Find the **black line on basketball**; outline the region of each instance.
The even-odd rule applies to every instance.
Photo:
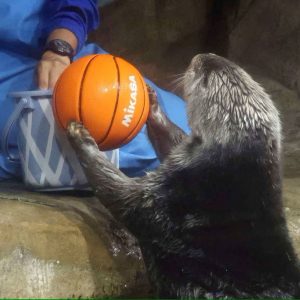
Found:
[[[92,57],[86,66],[86,67],[83,73],[82,79],[80,84],[80,88],[78,104],[78,110],[80,122],[84,123],[83,122],[82,111],[82,106],[83,88],[84,84],[86,77],[86,76],[88,69],[89,68],[92,61],[97,58],[98,55],[94,55],[96,56]]]
[[[116,67],[117,75],[117,82],[118,86],[117,93],[117,97],[114,110],[111,121],[105,136],[103,138],[100,142],[97,142],[98,145],[102,143],[104,143],[108,136],[113,125],[114,120],[116,115],[116,112],[118,107],[120,92],[120,71],[119,66],[118,64],[115,56],[113,56],[113,59]]]

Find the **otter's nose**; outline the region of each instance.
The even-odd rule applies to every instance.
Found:
[[[200,62],[201,60],[201,58],[203,54],[198,54],[194,56],[191,61],[191,65],[193,65]]]
[[[199,63],[205,61],[208,59],[214,59],[218,57],[216,54],[212,53],[201,53],[196,55],[192,58],[191,63],[191,65],[195,65],[194,66],[201,64]]]

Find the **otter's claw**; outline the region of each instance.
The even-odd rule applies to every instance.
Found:
[[[158,103],[157,98],[157,94],[156,92],[150,85],[146,84],[149,96],[150,104],[151,105],[156,104]]]
[[[82,123],[74,121],[72,121],[68,124],[67,131],[67,135],[69,139],[72,144],[95,144],[94,140],[90,135],[87,129],[84,127]]]
[[[157,99],[157,95],[154,89],[147,84],[147,86],[149,97],[150,107],[148,119],[148,124],[151,122],[160,122],[162,118],[163,112],[162,112]]]
[[[82,123],[77,122],[75,121],[71,121],[68,125],[67,130],[68,136],[76,138],[75,137],[79,135],[80,135],[80,131],[84,128],[82,124]]]

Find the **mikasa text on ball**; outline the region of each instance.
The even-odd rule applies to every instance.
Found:
[[[108,150],[117,148],[127,143],[135,137],[145,123],[148,116],[149,108],[149,99],[146,85],[142,76],[136,68],[123,59],[107,54],[97,54],[86,56],[75,61],[64,71],[58,80],[54,89],[53,96],[53,109],[56,120],[65,129],[70,121],[75,121],[82,122],[95,140],[101,150]]]

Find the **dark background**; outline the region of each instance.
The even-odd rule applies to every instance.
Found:
[[[170,84],[175,75],[183,72],[194,54],[201,52],[212,52],[229,58],[250,70],[258,68],[260,73],[275,79],[289,88],[300,91],[300,0],[116,0],[100,9],[101,23],[99,29],[90,35],[90,40],[96,42],[109,52],[122,57],[137,65],[147,77],[164,87],[171,88]]]

